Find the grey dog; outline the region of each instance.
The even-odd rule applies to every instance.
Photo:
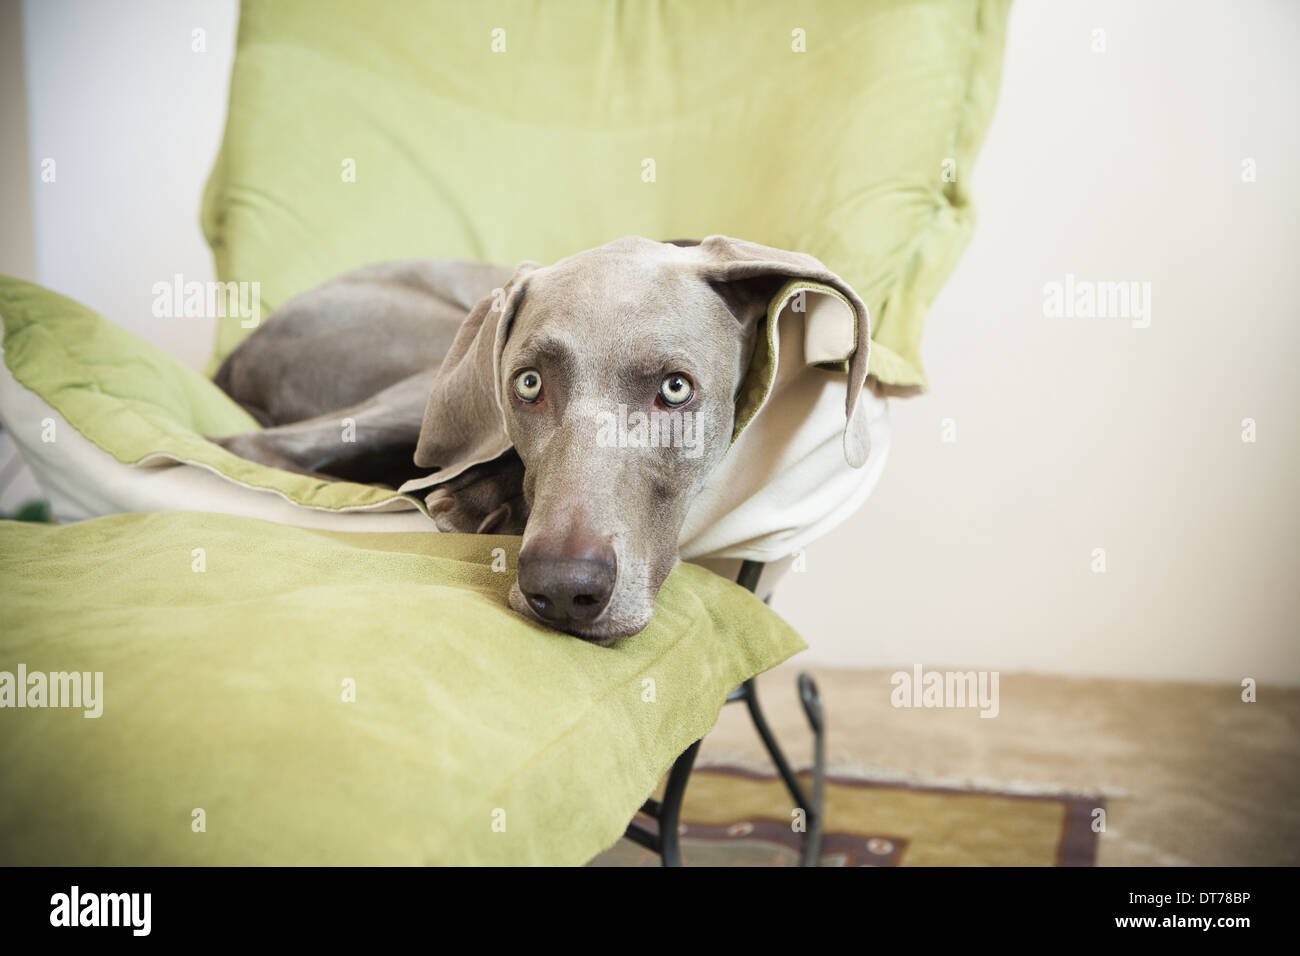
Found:
[[[215,381],[266,428],[215,440],[240,457],[295,471],[397,486],[423,474],[429,510],[440,532],[523,534],[510,604],[519,613],[587,640],[606,645],[643,630],[651,617],[659,589],[678,559],[677,542],[692,500],[730,446],[739,394],[770,299],[791,278],[829,285],[845,297],[857,314],[858,343],[867,337],[866,306],[845,282],[812,257],[717,235],[698,242],[623,238],[543,267],[529,261],[513,269],[479,263],[421,259],[386,263],[357,270],[291,299],[225,359]],[[647,413],[691,414],[706,442],[696,455],[666,446],[598,441],[599,426],[619,407]],[[867,376],[866,348],[858,347],[849,361],[844,448],[849,464],[860,468],[869,453],[866,416],[859,397]],[[355,423],[355,442],[340,441],[342,419]]]

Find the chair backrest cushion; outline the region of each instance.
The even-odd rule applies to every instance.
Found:
[[[923,314],[968,238],[973,223],[966,190],[973,161],[997,96],[1008,0],[693,2],[689,0],[567,0],[563,3],[291,0],[243,0],[224,142],[205,193],[202,219],[222,280],[260,282],[263,310],[348,269],[387,258],[434,257],[547,262],[629,233],[664,239],[722,234],[813,254],[855,287],[873,316],[872,375],[889,385],[925,385],[919,350]],[[237,316],[221,320],[214,365],[248,333]]]

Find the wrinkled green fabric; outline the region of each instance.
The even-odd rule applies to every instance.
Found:
[[[205,193],[202,222],[224,280],[259,281],[264,308],[369,261],[415,257],[469,258],[511,264],[528,258],[545,263],[630,233],[663,239],[724,234],[814,255],[849,282],[866,302],[873,317],[872,374],[889,385],[924,385],[920,345],[924,313],[968,240],[974,222],[967,184],[996,99],[1009,0],[753,0],[743,3],[688,0],[578,0],[549,4],[510,0],[476,2],[247,0],[242,8],[225,139]],[[233,317],[221,322],[214,364],[249,332]]]
[[[403,496],[371,486],[345,482],[330,482],[261,465],[235,456],[205,438],[258,429],[258,423],[211,382],[166,353],[74,301],[33,284],[0,275],[0,317],[3,321],[4,360],[16,379],[60,413],[79,433],[123,464],[135,464],[156,454],[204,465],[246,486],[278,492],[299,505],[330,510],[373,507]]]
[[[600,648],[528,622],[505,607],[519,541],[517,537],[319,532],[229,516],[175,512],[107,517],[58,528],[0,521],[0,671],[103,672],[102,716],[87,719],[79,709],[0,709],[0,864],[265,864],[582,863],[613,842],[677,755],[711,728],[729,689],[805,647],[793,631],[745,590],[701,568],[681,564],[665,582],[651,626],[613,649]],[[206,830],[194,831],[200,808]]]

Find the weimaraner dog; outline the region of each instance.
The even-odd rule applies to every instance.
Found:
[[[815,258],[716,235],[699,242],[623,238],[544,267],[530,262],[511,269],[477,263],[412,260],[364,267],[291,299],[225,359],[215,381],[267,428],[215,440],[235,454],[273,466],[394,486],[423,474],[429,510],[441,532],[523,534],[510,605],[527,617],[604,646],[642,630],[650,620],[659,588],[678,559],[677,541],[692,500],[731,444],[738,395],[769,300],[792,277],[830,285],[844,295],[857,314],[858,343],[866,341],[867,311],[855,292]],[[603,429],[638,412],[657,421],[689,415],[697,444],[688,450],[669,442],[611,442]],[[858,400],[867,375],[866,349],[858,347],[849,362],[844,447],[849,464],[860,468],[869,452],[865,410]],[[341,440],[343,420],[354,422],[354,441]]]

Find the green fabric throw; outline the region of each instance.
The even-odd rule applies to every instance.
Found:
[[[599,648],[528,622],[505,607],[519,539],[493,536],[323,533],[223,515],[176,513],[106,517],[61,528],[0,521],[0,673],[102,672],[101,717],[87,718],[79,708],[0,709],[0,858],[10,864],[450,864],[580,864],[612,843],[679,752],[711,728],[729,689],[805,647],[796,634],[743,589],[694,565],[679,565],[664,585],[651,627],[613,649]]]
[[[298,505],[329,510],[372,508],[405,496],[371,486],[347,482],[329,482],[261,465],[235,456],[205,438],[258,429],[258,423],[211,382],[166,353],[74,301],[37,285],[0,275],[0,319],[3,323],[4,360],[17,381],[58,411],[82,435],[123,464],[136,464],[157,455],[202,465],[248,487],[277,492]],[[423,501],[407,498],[422,509]]]

